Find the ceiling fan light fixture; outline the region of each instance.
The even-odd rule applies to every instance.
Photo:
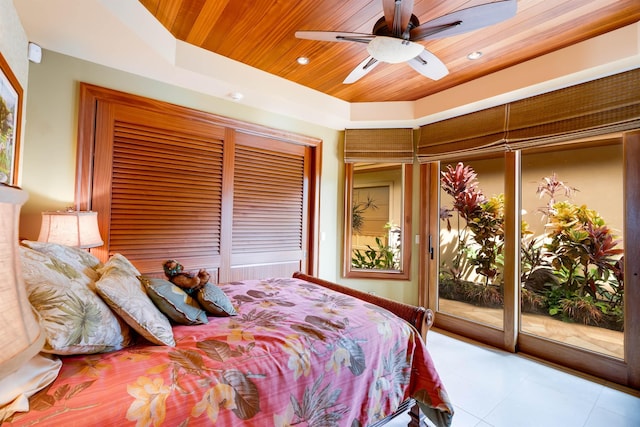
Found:
[[[367,50],[370,55],[377,60],[388,63],[398,63],[405,62],[418,56],[425,48],[420,44],[399,38],[383,36],[377,36],[367,44]]]

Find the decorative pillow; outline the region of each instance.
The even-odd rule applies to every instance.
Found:
[[[146,290],[148,295],[158,308],[168,317],[175,322],[180,324],[191,325],[208,323],[207,313],[202,310],[199,304],[181,288],[166,280],[155,278],[140,276],[140,280]]]
[[[217,286],[207,282],[203,288],[199,289],[195,295],[197,300],[204,309],[212,315],[221,317],[232,316],[237,314],[228,296]]]
[[[137,269],[126,257],[119,253],[114,253],[105,264],[98,268],[97,267],[97,272],[101,275],[105,274],[109,270],[114,268],[119,270],[130,274],[137,277],[141,274]]]
[[[91,279],[71,266],[49,255],[25,247],[20,245],[21,262],[23,277],[31,304],[41,317],[47,338],[43,351],[63,355],[96,353],[118,350],[133,344],[133,338],[129,327],[116,317],[106,304],[90,288]]]
[[[123,318],[125,322],[150,342],[161,345],[175,346],[172,328],[169,321],[150,300],[137,277],[140,274],[126,258],[119,254],[114,254],[100,270],[102,276],[96,283],[97,290],[110,307]]]
[[[82,249],[54,243],[42,242],[23,240],[21,244],[32,249],[54,257],[70,265],[77,270],[82,272],[94,281],[100,279],[96,269],[102,266],[100,260],[87,251]]]

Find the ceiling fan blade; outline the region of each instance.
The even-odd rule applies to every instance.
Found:
[[[361,33],[343,32],[321,31],[297,31],[295,34],[296,38],[321,41],[340,42],[354,42],[369,43],[376,35]]]
[[[393,36],[400,37],[407,27],[411,19],[414,6],[414,0],[383,0],[382,2],[384,15],[387,27]]]
[[[361,78],[368,73],[379,64],[379,61],[370,56],[364,60],[347,76],[343,82],[343,84],[349,84],[353,83]]]
[[[407,62],[411,67],[421,74],[433,80],[438,80],[450,73],[442,61],[432,53],[425,48],[424,51],[414,58]]]
[[[453,12],[442,16],[424,23],[410,31],[410,40],[414,41],[447,37],[460,34],[495,24],[515,16],[517,9],[517,0],[504,0],[471,7]]]

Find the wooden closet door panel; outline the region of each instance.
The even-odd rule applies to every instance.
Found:
[[[234,152],[233,196],[233,216],[229,280],[236,280],[240,277],[290,276],[294,271],[305,270],[308,227],[308,187],[310,170],[309,147],[255,135],[238,132],[235,137]]]
[[[223,169],[224,128],[204,121],[191,120],[184,117],[113,103],[99,103],[96,120],[96,144],[94,166],[92,207],[98,211],[105,242],[103,258],[117,252],[126,256],[143,272],[162,276],[162,261],[175,257],[188,269],[207,268],[214,276],[220,264],[220,239]]]
[[[91,209],[99,212],[99,222],[105,245],[90,251],[104,261],[115,251],[129,257],[143,274],[163,277],[162,261],[176,257],[189,271],[206,267],[212,275],[212,282],[291,275],[296,269],[314,275],[318,264],[317,238],[319,223],[319,192],[321,169],[322,143],[320,139],[253,124],[153,99],[81,83],[79,112],[76,202],[77,209]],[[257,167],[267,168],[256,176]],[[239,195],[234,196],[234,185],[239,189]],[[240,159],[235,173],[236,156]]]

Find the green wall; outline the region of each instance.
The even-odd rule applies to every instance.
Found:
[[[320,209],[319,277],[409,303],[417,303],[417,274],[412,274],[412,282],[353,280],[341,280],[343,174],[342,153],[342,132],[249,107],[239,103],[209,96],[43,49],[42,63],[29,66],[29,93],[26,110],[27,123],[24,134],[22,174],[22,186],[31,196],[23,209],[21,219],[21,237],[36,240],[39,231],[41,211],[61,209],[74,204],[79,84],[83,82],[164,101],[249,122],[323,139],[323,147]]]
[[[337,148],[342,134],[334,130],[256,109],[234,102],[216,98],[162,83],[50,51],[43,50],[43,62],[29,66],[29,93],[26,110],[27,124],[24,134],[24,152],[22,170],[22,186],[31,196],[24,208],[21,220],[21,236],[30,239],[38,238],[41,211],[60,209],[73,205],[74,198],[77,136],[77,113],[80,81],[112,89],[135,94],[249,122],[319,138],[323,140],[320,228],[326,238],[320,242],[320,262],[319,275],[329,280],[336,280],[338,261],[335,256],[339,244],[336,231],[339,215],[338,191],[339,183],[340,157]]]

